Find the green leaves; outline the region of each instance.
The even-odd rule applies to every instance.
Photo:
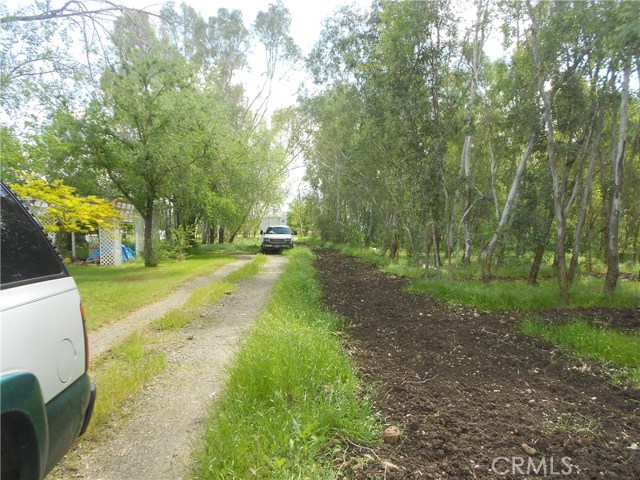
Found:
[[[120,217],[119,213],[109,201],[91,195],[84,197],[77,195],[74,188],[64,184],[60,179],[49,183],[28,174],[22,174],[26,181],[22,184],[11,184],[12,189],[21,197],[40,200],[47,205],[44,213],[39,215],[41,221],[44,225],[45,230],[52,232],[81,233],[87,233],[95,231],[99,228],[113,228]]]

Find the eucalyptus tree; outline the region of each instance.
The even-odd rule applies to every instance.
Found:
[[[631,69],[635,68],[640,81],[640,6],[631,2],[624,2],[610,6],[608,19],[611,23],[607,25],[613,30],[613,34],[607,37],[604,45],[610,49],[610,70],[621,72],[620,101],[617,140],[612,148],[612,179],[613,187],[608,228],[607,262],[607,271],[604,287],[604,293],[612,294],[615,290],[619,274],[619,225],[622,212],[622,206],[625,152],[627,143],[627,130],[630,92],[630,83]]]
[[[478,78],[481,72],[481,63],[489,20],[489,1],[477,0],[477,7],[476,19],[472,27],[473,39],[466,55],[469,69],[469,97],[467,107],[467,116],[464,143],[461,158],[460,175],[464,175],[465,197],[465,203],[462,221],[464,228],[464,247],[463,262],[468,264],[471,260],[471,234],[469,224],[469,218],[472,207],[471,155],[472,141],[475,124],[476,98],[478,87]]]
[[[532,55],[534,62],[539,95],[543,105],[542,117],[546,128],[547,152],[553,184],[556,238],[555,262],[561,298],[566,303],[569,299],[569,273],[565,260],[566,246],[567,221],[577,196],[577,188],[570,189],[570,183],[577,185],[576,179],[587,155],[588,147],[592,142],[593,108],[590,115],[579,115],[579,105],[583,98],[583,85],[594,49],[597,45],[598,33],[590,29],[588,22],[594,12],[594,7],[588,4],[540,3],[535,7],[527,0],[528,15],[531,21],[530,40]]]
[[[306,196],[317,201],[320,234],[325,238],[340,241],[350,240],[355,241],[362,230],[366,230],[365,242],[371,241],[375,219],[382,216],[383,201],[380,194],[380,173],[379,169],[381,153],[373,148],[369,133],[374,124],[368,123],[364,87],[369,73],[366,66],[377,39],[377,10],[362,12],[354,6],[344,5],[325,21],[320,37],[306,60],[306,65],[321,93],[304,101],[303,110],[308,118],[306,129],[309,140],[306,144],[305,157],[307,164],[307,177],[314,189],[314,194]]]
[[[443,212],[449,179],[446,171],[448,142],[446,135],[453,132],[453,114],[459,103],[449,96],[445,84],[452,76],[450,64],[456,50],[454,20],[448,2],[400,2],[377,4],[367,17],[345,7],[326,23],[322,35],[308,59],[308,65],[316,81],[331,86],[323,93],[312,123],[316,127],[309,171],[315,186],[323,190],[323,203],[331,202],[332,207],[325,211],[325,218],[332,211],[333,225],[344,223],[343,208],[348,206],[350,214],[356,218],[352,228],[365,228],[370,241],[375,217],[379,217],[384,245],[394,256],[401,238],[407,238],[413,259],[418,262],[423,243],[427,251],[433,237],[436,248],[435,258],[439,260],[439,242],[444,226]]]
[[[448,2],[432,2],[425,4],[414,2],[403,2],[396,4],[387,4],[380,14],[380,20],[383,24],[369,67],[371,74],[366,88],[373,107],[370,112],[387,147],[385,166],[388,178],[395,180],[395,187],[389,182],[390,190],[402,185],[409,198],[401,198],[400,193],[395,194],[405,233],[409,236],[413,258],[419,258],[418,239],[426,235],[426,225],[431,224],[438,259],[439,239],[442,231],[451,231],[454,221],[450,195],[452,183],[455,179],[450,178],[448,165],[452,160],[448,151],[451,139],[458,133],[460,126],[457,113],[461,103],[451,66],[453,58],[457,56],[457,35],[455,18]],[[453,250],[453,239],[447,235],[447,257],[451,262]]]
[[[262,46],[265,64],[265,68],[262,74],[264,80],[257,93],[248,101],[245,111],[245,118],[251,119],[251,127],[256,128],[262,123],[268,110],[268,104],[272,90],[273,82],[281,66],[290,66],[300,61],[300,49],[290,34],[291,20],[290,13],[281,0],[277,0],[275,4],[269,4],[267,10],[258,13],[251,29],[253,35]]]

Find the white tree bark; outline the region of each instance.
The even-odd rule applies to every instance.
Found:
[[[521,180],[525,171],[527,161],[533,151],[536,142],[537,132],[534,132],[530,137],[526,148],[519,163],[508,195],[497,227],[491,239],[487,245],[483,254],[483,281],[488,282],[491,277],[490,267],[491,258],[496,248],[499,239],[515,204]]]
[[[564,190],[564,182],[560,182],[555,153],[555,137],[552,110],[552,93],[545,91],[545,77],[542,70],[541,60],[538,50],[538,42],[537,38],[538,28],[537,20],[530,0],[526,0],[526,3],[531,21],[532,48],[537,78],[539,94],[543,102],[544,108],[543,118],[547,129],[547,151],[553,183],[554,203],[554,212],[556,223],[556,254],[558,282],[561,296],[563,303],[569,303],[569,286],[565,255],[566,251],[565,240],[566,219],[563,208]]]
[[[613,192],[611,209],[609,222],[608,253],[608,265],[604,288],[605,293],[613,293],[615,290],[619,274],[618,236],[620,215],[622,207],[623,167],[624,154],[626,142],[626,136],[628,112],[629,93],[630,71],[629,64],[624,68],[621,98],[620,117],[617,147],[613,165]]]
[[[473,49],[471,63],[469,100],[467,132],[465,136],[461,160],[461,171],[464,175],[465,181],[465,206],[464,211],[468,212],[472,206],[471,197],[471,158],[472,132],[475,115],[474,107],[478,80],[478,74],[480,66],[480,57],[483,47],[485,39],[485,31],[486,19],[488,8],[488,3],[478,0],[477,7],[477,15],[476,22],[474,26],[474,34]],[[463,263],[469,263],[471,258],[471,235],[469,227],[469,216],[466,212],[463,218],[464,236],[464,246]]]

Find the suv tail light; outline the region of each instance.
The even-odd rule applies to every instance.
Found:
[[[80,309],[82,320],[84,337],[85,349],[85,372],[88,371],[89,363],[89,344],[87,332],[86,327],[86,317],[85,313],[84,308],[81,301],[80,305]]]

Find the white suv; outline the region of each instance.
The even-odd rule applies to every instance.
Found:
[[[0,379],[1,479],[36,479],[44,477],[69,449],[77,437],[84,433],[92,414],[96,391],[87,374],[88,352],[84,318],[79,292],[74,281],[40,225],[4,183],[0,182],[0,275],[1,375]]]

